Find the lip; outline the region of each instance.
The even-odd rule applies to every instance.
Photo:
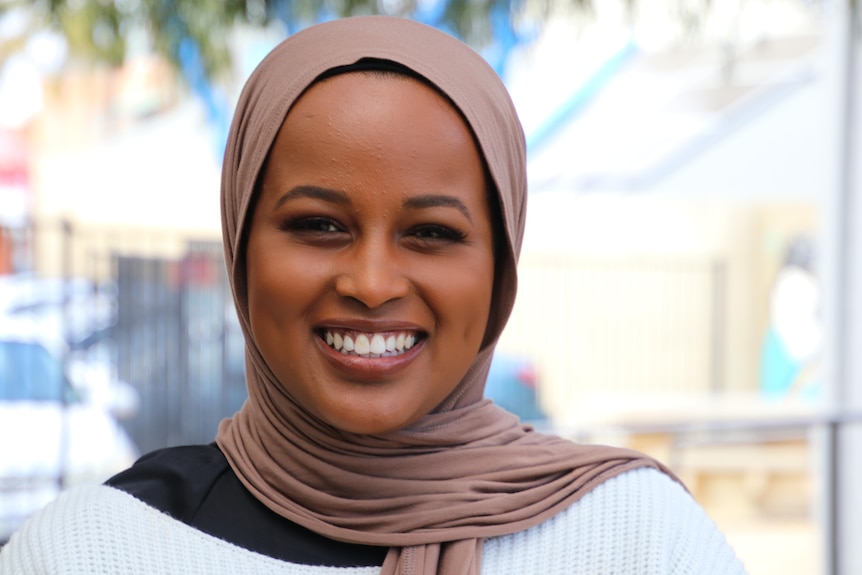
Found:
[[[428,332],[413,323],[398,321],[386,321],[370,319],[340,319],[322,322],[314,328],[313,335],[321,352],[331,365],[350,379],[365,382],[379,382],[395,375],[407,367],[417,358],[424,348]],[[397,356],[370,358],[342,353],[327,345],[319,334],[327,329],[335,329],[373,333],[400,331],[412,331],[425,335],[412,348]]]
[[[390,331],[411,331],[427,333],[427,331],[415,323],[402,321],[388,320],[369,318],[344,318],[323,321],[313,327],[315,331],[322,331],[328,329],[338,329],[360,331],[371,333]]]

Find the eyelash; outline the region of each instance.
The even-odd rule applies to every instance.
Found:
[[[465,239],[467,235],[463,231],[446,226],[435,224],[419,225],[411,231],[411,235],[423,241],[436,242],[462,243]]]
[[[284,221],[278,228],[282,231],[303,234],[325,235],[345,233],[345,229],[333,219],[320,216],[301,217]],[[421,224],[409,230],[407,236],[421,242],[428,243],[463,243],[467,236],[465,232],[451,227],[438,224]]]
[[[338,233],[344,231],[342,227],[330,218],[317,216],[315,217],[304,217],[288,220],[282,223],[279,227],[282,231],[289,231],[303,233],[312,233],[321,234]]]

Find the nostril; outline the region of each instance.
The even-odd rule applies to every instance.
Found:
[[[335,292],[343,298],[353,300],[370,309],[375,309],[389,302],[402,298],[409,293],[409,283],[402,275],[395,273],[381,273],[365,268],[357,272],[346,272],[339,275],[335,282]]]

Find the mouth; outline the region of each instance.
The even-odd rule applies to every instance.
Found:
[[[380,332],[366,332],[350,330],[326,328],[318,332],[318,336],[331,348],[343,354],[366,358],[395,357],[406,353],[425,337],[424,333],[410,330],[403,330]]]

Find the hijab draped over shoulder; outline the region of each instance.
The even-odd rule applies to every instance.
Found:
[[[525,141],[521,126],[504,85],[482,58],[458,40],[425,25],[399,18],[371,16],[339,20],[314,26],[287,38],[260,63],[242,92],[230,132],[223,167],[221,198],[226,262],[240,321],[245,334],[248,400],[237,414],[221,423],[216,441],[240,480],[251,493],[275,513],[335,540],[389,547],[383,574],[479,574],[483,538],[517,532],[538,524],[566,508],[599,483],[631,468],[660,465],[636,452],[608,447],[579,445],[560,438],[539,434],[482,397],[493,349],[512,309],[516,288],[516,264],[524,230],[526,195]],[[463,380],[440,406],[408,428],[382,436],[362,436],[342,432],[313,417],[286,392],[263,359],[250,329],[244,252],[254,194],[268,153],[292,104],[322,74],[367,59],[396,63],[425,79],[452,102],[472,129],[498,196],[506,245],[498,254],[492,306],[483,346]]]

